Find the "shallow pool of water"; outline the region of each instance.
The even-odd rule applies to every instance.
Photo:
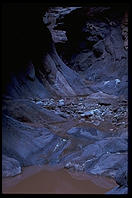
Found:
[[[113,179],[105,177],[99,176],[87,175],[83,173],[80,173],[70,172],[66,169],[58,167],[59,168],[51,168],[47,166],[40,167],[38,166],[33,166],[29,167],[23,168],[23,173],[14,177],[3,178],[2,181],[2,192],[5,194],[17,194],[15,193],[22,194],[104,194],[108,191],[110,190],[117,185]]]

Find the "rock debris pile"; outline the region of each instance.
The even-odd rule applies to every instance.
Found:
[[[125,128],[128,126],[127,121],[128,114],[127,101],[126,99],[119,101],[118,97],[106,94],[102,92],[97,92],[99,93],[92,94],[88,96],[80,97],[76,97],[60,99],[59,100],[51,98],[52,99],[37,100],[33,100],[36,104],[41,105],[42,108],[50,110],[56,114],[57,114],[64,118],[69,119],[76,119],[80,122],[83,122],[92,123],[96,126],[98,126],[103,122],[112,120],[111,121],[113,128],[109,129],[112,131],[122,127]]]

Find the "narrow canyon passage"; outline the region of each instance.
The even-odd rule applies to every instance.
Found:
[[[110,194],[128,194],[128,4],[96,5],[89,4],[84,6],[67,7],[63,6],[57,7],[47,4],[21,4],[11,5],[7,3],[3,8],[3,53],[2,96],[2,193],[5,194]]]

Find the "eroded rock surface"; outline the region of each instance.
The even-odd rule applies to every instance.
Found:
[[[52,32],[57,29],[59,31],[65,31],[68,40],[63,43],[57,42],[56,45],[59,54],[67,65],[79,73],[84,79],[86,84],[91,87],[95,91],[103,91],[108,94],[121,95],[123,94],[127,96],[127,90],[128,84],[127,76],[128,72],[127,67],[128,57],[127,53],[128,47],[128,13],[127,8],[121,6],[119,9],[115,6],[111,6],[103,7],[84,7],[76,8],[69,13],[65,13],[62,18],[60,14],[57,19],[52,26],[49,26],[50,31]],[[52,13],[54,13],[56,8],[52,9]],[[74,22],[77,21],[77,23]]]
[[[3,154],[2,165],[2,175],[5,177],[20,174],[22,166],[39,165],[48,164],[52,166],[59,165],[72,171],[81,171],[88,174],[103,175],[114,178],[118,186],[107,194],[127,194],[127,182],[128,142],[128,108],[127,59],[128,61],[127,46],[127,12],[126,8],[110,6],[104,7],[48,7],[44,9],[43,16],[39,8],[32,8],[28,19],[28,7],[23,13],[24,8],[12,9],[7,9],[8,14],[7,21],[14,28],[9,30],[6,39],[8,39],[6,46],[9,56],[8,60],[5,62],[4,79],[2,106],[2,150]],[[16,19],[8,17],[12,11],[16,13],[21,22],[17,28],[16,24]],[[14,65],[6,71],[9,65]],[[22,13],[26,16],[23,20]]]
[[[6,177],[13,176],[20,174],[22,171],[21,172],[21,167],[19,161],[16,160],[16,159],[5,156],[7,155],[2,155],[2,176]]]
[[[22,167],[23,166],[27,166],[35,164],[41,164],[46,163],[54,158],[54,160],[57,160],[58,156],[60,155],[62,151],[65,147],[65,144],[68,142],[56,135],[51,132],[46,128],[31,126],[27,124],[14,119],[9,116],[5,115],[3,115],[3,130],[2,139],[3,137],[2,143],[3,153],[9,155],[7,156],[13,157],[19,161]],[[59,150],[59,152],[56,151]]]

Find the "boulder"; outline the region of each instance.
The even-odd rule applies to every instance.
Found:
[[[108,153],[104,154],[97,159],[95,164],[94,165],[93,167],[92,165],[89,167],[88,161],[85,168],[86,172],[88,172],[94,174],[104,175],[108,176],[115,177],[116,174],[118,170],[118,168],[119,170],[121,166],[122,168],[122,164],[126,163],[127,159],[127,155],[125,154],[119,154],[115,153],[111,154],[112,153]],[[87,167],[88,165],[88,169]]]
[[[88,160],[92,159],[91,160],[94,159],[102,155],[103,154],[103,150],[99,145],[95,143],[96,144],[91,144],[85,147],[84,147],[83,151],[84,150],[82,153],[81,157],[86,159],[90,159]]]
[[[4,177],[15,176],[21,173],[22,169],[21,171],[21,167],[19,161],[13,158],[9,157],[5,155],[2,155],[2,176]]]
[[[105,194],[128,194],[128,187],[123,187],[125,186],[119,187],[121,186],[117,186]]]
[[[82,137],[87,138],[92,140],[92,138],[95,142],[95,140],[99,140],[112,134],[106,133],[105,133],[96,129],[92,127],[84,127],[86,128],[80,127],[74,127],[70,129],[66,132],[70,135],[76,136],[81,138]]]
[[[122,167],[117,171],[115,178],[117,184],[121,186],[128,186],[128,165],[127,160],[123,165],[122,163]]]
[[[59,107],[64,106],[65,102],[64,104],[64,99],[60,99],[58,102],[58,105]]]
[[[30,126],[25,123],[19,121],[14,119],[9,116],[5,115],[3,115],[2,132],[2,148],[3,154],[7,155],[14,158],[20,162],[21,166],[26,166],[38,164],[44,164],[54,159],[57,159],[63,151],[63,150],[67,144],[67,141],[63,141],[63,138],[60,137],[54,134],[49,130],[47,128],[41,127]],[[59,153],[56,151],[59,150]]]
[[[83,147],[83,151],[80,157],[80,159],[85,159],[87,168],[88,168],[89,165],[88,165],[91,160],[94,161],[96,159],[98,161],[100,156],[103,156],[105,154],[109,154],[122,152],[126,151],[127,153],[127,144],[125,140],[124,142],[121,138],[111,137],[113,138],[110,137],[106,138],[102,140],[97,141],[92,144],[87,145],[89,146]],[[97,165],[98,167],[98,163],[97,161]]]
[[[119,153],[123,152],[127,152],[128,150],[128,146],[127,142],[123,139],[119,137],[108,137],[104,139],[97,142],[97,143],[103,150],[103,151],[107,153],[107,152],[110,153],[115,153],[119,152]]]

